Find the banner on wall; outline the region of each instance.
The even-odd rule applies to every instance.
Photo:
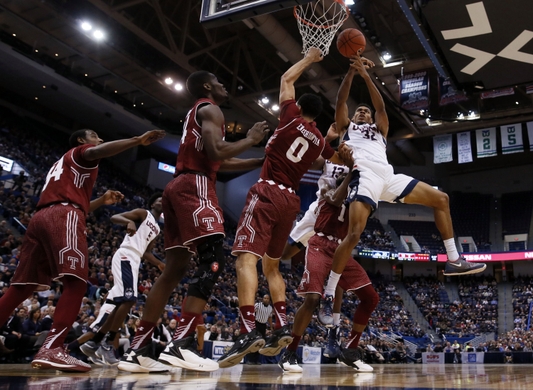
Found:
[[[321,360],[322,353],[322,349],[318,347],[313,347],[303,346],[302,353],[302,363],[307,364],[320,364]]]
[[[502,96],[514,95],[514,87],[510,87],[508,88],[494,89],[496,90],[482,92],[481,97],[481,99],[494,98]]]
[[[221,341],[213,341],[212,346],[212,359],[216,361],[226,352],[231,348],[234,343],[233,342]]]
[[[443,364],[445,363],[444,358],[444,353],[442,352],[434,353],[436,352],[423,352],[422,355],[422,363],[425,364]]]
[[[461,354],[462,364],[483,364],[484,362],[484,352],[462,352]]]
[[[486,129],[481,129],[476,131],[477,158],[482,158],[495,156],[497,155],[496,134],[496,128],[488,128]]]
[[[470,132],[457,133],[458,158],[458,164],[468,163],[473,161],[472,152]]]
[[[527,125],[528,138],[529,140],[530,151],[533,151],[533,122],[528,122]]]
[[[439,95],[439,105],[441,106],[466,100],[468,99],[465,93],[461,91],[456,90],[449,78],[438,77]]]
[[[502,154],[520,153],[524,151],[522,133],[522,123],[517,123],[515,124],[505,125],[500,127],[501,138],[502,142]]]
[[[433,137],[434,149],[434,164],[444,163],[452,161],[452,135],[442,135]]]
[[[417,73],[405,74],[400,83],[400,104],[403,109],[410,110],[416,110],[427,109],[429,106],[429,76],[427,71],[422,71]]]

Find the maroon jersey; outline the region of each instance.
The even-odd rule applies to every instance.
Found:
[[[346,236],[348,229],[348,208],[344,203],[339,207],[327,203],[325,199],[322,199],[319,203],[317,209],[318,215],[315,224],[314,230],[318,233],[322,233],[326,236],[332,235],[331,236],[342,239]]]
[[[295,100],[288,100],[281,103],[280,122],[273,135],[268,142],[265,153],[266,157],[260,176],[264,180],[270,180],[296,190],[303,175],[311,166],[316,159],[321,155],[326,159],[330,159],[335,151],[327,144],[314,122],[309,123],[303,119],[297,106]]]
[[[215,104],[212,100],[203,98],[196,101],[194,105],[188,113],[185,121],[184,128],[177,159],[175,177],[181,173],[186,172],[203,172],[212,180],[216,180],[216,174],[221,166],[221,161],[213,161],[208,158],[207,153],[204,147],[204,142],[202,136],[202,129],[201,125],[198,121],[197,116],[198,109],[208,104]],[[222,138],[225,136],[225,130],[222,124],[221,129]]]
[[[83,154],[87,149],[96,146],[87,144],[73,148],[63,155],[52,167],[48,173],[46,179],[40,199],[37,206],[38,209],[57,203],[69,203],[77,205],[87,214],[89,211],[90,202],[93,188],[97,177],[99,160],[89,161],[84,159]]]

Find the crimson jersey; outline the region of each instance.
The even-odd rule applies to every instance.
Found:
[[[316,210],[317,214],[314,230],[318,233],[322,233],[327,236],[330,235],[337,238],[343,238],[346,236],[348,229],[348,218],[347,207],[344,203],[339,207],[327,203],[325,199],[322,199],[319,203]]]
[[[83,155],[86,150],[96,145],[86,144],[73,148],[63,155],[52,167],[48,173],[37,208],[40,209],[52,204],[65,202],[77,205],[87,214],[89,210],[92,191],[97,177],[99,160],[89,161],[84,159]]]
[[[277,183],[290,187],[296,190],[303,175],[311,166],[316,159],[321,155],[326,159],[330,159],[335,151],[327,144],[314,122],[309,123],[301,117],[300,110],[297,106],[295,100],[288,100],[281,103],[280,122],[273,135],[268,142],[265,153],[266,157],[260,176],[263,180],[272,180]]]
[[[216,161],[210,160],[204,147],[204,142],[202,136],[202,129],[201,125],[198,121],[197,116],[198,109],[208,104],[215,104],[212,100],[203,98],[196,101],[194,105],[188,113],[185,121],[184,128],[177,159],[175,177],[181,173],[186,172],[203,172],[212,180],[216,180],[216,175],[221,165],[221,161]],[[224,126],[220,126],[223,139],[225,135]]]

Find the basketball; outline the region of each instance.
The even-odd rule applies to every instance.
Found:
[[[349,58],[354,55],[356,55],[359,49],[363,49],[361,50],[364,51],[366,44],[366,40],[362,32],[356,29],[350,28],[345,30],[340,33],[337,39],[337,47],[340,53],[345,57]]]

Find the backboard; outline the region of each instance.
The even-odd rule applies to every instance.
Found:
[[[202,7],[200,21],[206,28],[216,27],[235,22],[263,14],[274,12],[294,7],[294,6],[311,2],[313,0],[202,0]]]

